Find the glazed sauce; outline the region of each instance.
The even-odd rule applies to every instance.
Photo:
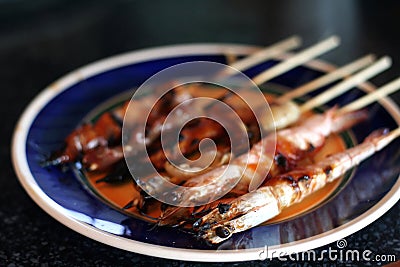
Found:
[[[100,175],[95,175],[91,174],[86,176],[87,180],[91,187],[106,203],[123,212],[147,221],[152,221],[144,216],[143,217],[135,208],[123,209],[138,193],[134,190],[133,181],[134,180],[119,184],[96,183],[95,181],[103,177]],[[313,209],[317,207],[331,196],[342,182],[343,177],[328,184],[319,190],[306,197],[300,202],[286,208],[276,217],[263,224],[270,224],[290,219]],[[342,151],[346,149],[346,145],[344,141],[339,135],[334,134],[327,138],[324,146],[310,158],[305,159],[298,165],[307,164],[318,161],[328,155]],[[204,96],[217,98],[223,95],[224,91],[219,89],[197,88],[192,88],[191,93],[196,97]],[[161,203],[153,199],[151,205],[145,205],[149,207],[146,211],[146,214],[154,218],[161,216]],[[269,94],[265,94],[267,101],[273,100],[273,95]],[[310,116],[311,113],[302,115],[305,117]]]
[[[283,209],[281,213],[275,217],[264,223],[265,224],[270,224],[280,222],[297,216],[311,210],[315,208],[330,197],[335,191],[342,182],[343,178],[339,178],[327,184],[323,187],[309,195],[304,198],[301,202],[297,203]],[[338,135],[335,134],[328,137],[326,141],[325,145],[311,160],[307,159],[301,163],[305,164],[312,161],[316,162],[330,154],[337,153],[342,151],[346,149],[346,146],[342,138]]]

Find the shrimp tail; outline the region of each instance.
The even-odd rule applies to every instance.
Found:
[[[368,118],[368,114],[367,110],[359,110],[351,112],[342,114],[341,113],[338,117],[334,115],[333,119],[332,128],[332,132],[333,132],[337,133],[350,128],[355,125],[361,122],[366,120]],[[337,108],[333,108],[327,112],[335,112]]]
[[[384,135],[388,135],[390,131],[388,128],[381,128],[383,129],[379,129],[374,131],[364,139],[366,140],[364,141],[373,142],[374,139],[379,138],[379,137]]]
[[[382,149],[395,139],[400,136],[400,127],[390,132],[388,128],[385,128],[376,130],[369,135],[365,140],[364,142],[366,143],[370,143],[374,144],[375,151],[381,150]]]

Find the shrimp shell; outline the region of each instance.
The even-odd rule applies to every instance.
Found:
[[[281,212],[283,208],[287,207],[302,200],[307,196],[341,176],[350,169],[383,148],[400,135],[400,130],[398,129],[390,133],[386,130],[378,130],[374,132],[361,144],[343,152],[332,155],[315,164],[306,166],[275,177],[269,181],[266,185],[257,190],[244,195],[231,202],[229,210],[222,213],[216,209],[199,219],[193,226],[199,232],[199,236],[212,243],[219,243],[227,239],[234,233],[242,232],[276,216]]]
[[[309,118],[300,125],[287,129],[281,130],[277,132],[277,146],[275,152],[275,137],[272,135],[267,136],[260,142],[254,145],[252,149],[247,153],[235,159],[228,165],[223,165],[208,172],[188,180],[183,186],[190,187],[199,187],[195,194],[190,194],[180,196],[182,200],[188,203],[196,203],[196,201],[206,201],[213,198],[223,187],[233,184],[239,176],[240,180],[230,192],[237,195],[241,195],[246,193],[250,190],[255,189],[263,182],[267,175],[271,177],[283,172],[279,162],[282,158],[293,163],[303,158],[324,144],[325,138],[333,132],[340,131],[345,129],[366,118],[366,112],[360,111],[335,116],[335,109],[331,109],[324,114],[318,114]],[[169,207],[160,220],[168,221],[167,214],[175,214],[174,209],[182,209],[182,207]],[[271,168],[266,176],[266,170],[270,165]],[[281,159],[277,161],[277,154]],[[269,155],[275,155],[272,159]]]

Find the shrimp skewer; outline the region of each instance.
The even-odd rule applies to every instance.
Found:
[[[270,135],[254,145],[252,149],[247,153],[233,160],[231,165],[242,172],[246,166],[256,165],[265,167],[272,166],[270,175],[275,175],[281,170],[288,170],[288,167],[293,166],[295,162],[303,157],[309,152],[323,145],[324,138],[332,133],[345,130],[364,118],[363,112],[352,113],[357,108],[361,108],[371,103],[378,98],[394,92],[400,88],[400,78],[397,78],[374,92],[366,95],[341,109],[332,109],[323,115],[318,114],[308,119],[298,126],[277,131],[276,136],[276,141],[277,145],[274,159],[269,159],[265,158],[266,152],[273,147],[274,141]],[[248,186],[250,191],[256,189],[265,178],[257,175],[257,168],[250,172],[246,171],[236,187],[240,193]],[[226,167],[222,166],[221,167],[189,180],[184,186],[196,186],[206,184],[215,179],[224,172]],[[247,157],[252,160],[247,162]]]
[[[374,60],[374,56],[368,55],[335,71],[302,86],[294,90],[294,94],[288,93],[289,97],[285,97],[286,94],[273,103],[271,105],[272,116],[261,117],[261,125],[263,129],[269,131],[284,128],[298,120],[301,114],[311,108],[315,107],[316,104],[322,104],[329,101],[332,97],[345,92],[355,85],[375,75],[390,66],[391,62],[390,58],[384,57],[374,64],[326,91],[329,92],[335,92],[335,95],[331,93],[331,96],[317,102],[314,102],[314,105],[307,108],[303,108],[292,101],[281,102],[291,98],[314,90],[347,74],[360,69],[366,66]],[[254,123],[255,119],[253,113],[246,104],[243,107],[243,102],[228,98],[227,101],[229,105],[233,105],[233,107],[246,125]],[[202,174],[191,171],[190,174],[191,177]]]
[[[113,148],[101,147],[96,150],[87,151],[83,157],[83,161],[85,165],[89,166],[89,170],[104,169],[109,166],[113,165],[116,161],[123,159],[122,148],[117,146]],[[373,92],[368,94],[349,104],[337,111],[342,114],[348,112],[360,109],[378,99],[392,93],[396,91],[400,88],[400,78],[398,78],[385,85]],[[191,129],[187,129],[189,130],[185,130],[185,136],[188,136],[182,140],[179,145],[187,150],[185,154],[187,154],[196,149],[196,146],[189,146],[191,138],[193,140],[193,133],[191,133]],[[208,127],[210,128],[203,128],[201,131],[205,137],[212,138],[219,136],[210,134],[216,131],[214,128]],[[195,172],[191,172],[191,176],[193,176]],[[274,118],[278,115],[274,113]],[[164,162],[159,165],[164,165]],[[276,111],[278,109],[271,109]],[[113,128],[107,127],[111,130]],[[284,113],[287,114],[288,110]]]
[[[382,57],[380,60],[368,67],[360,71],[336,85],[330,88],[324,92],[309,100],[304,104],[298,105],[292,101],[288,101],[288,98],[282,98],[286,101],[278,100],[277,102],[270,105],[271,111],[273,116],[263,118],[261,123],[264,130],[271,131],[271,130],[284,128],[298,120],[301,114],[306,112],[329,101],[359,84],[376,75],[391,66],[391,59],[388,57]]]
[[[105,127],[96,127],[96,125],[86,124],[77,129],[68,136],[66,140],[66,147],[63,151],[59,151],[51,156],[47,161],[42,164],[45,166],[56,165],[74,162],[77,157],[82,153],[84,153],[97,146],[107,146],[109,138],[115,139],[119,137],[120,131],[115,131],[103,136],[103,132],[100,128],[108,129]],[[288,50],[293,49],[299,46],[301,42],[300,38],[296,36],[293,36],[257,52],[253,55],[238,61],[233,64],[234,68],[241,70],[247,69],[253,65],[277,55]],[[121,110],[116,112],[116,116],[111,116],[117,121],[111,122],[107,117],[107,124],[111,124],[114,128],[121,124],[125,107],[122,112]],[[143,103],[137,103],[139,110],[142,104]],[[142,119],[138,114],[138,119]],[[104,118],[100,118],[101,121]]]
[[[74,162],[82,155],[88,169],[93,171],[102,170],[106,170],[123,157],[122,148],[120,144],[122,135],[122,119],[126,111],[129,101],[120,108],[115,111],[102,114],[98,120],[94,123],[86,123],[82,125],[69,134],[65,140],[65,148],[52,154],[49,159],[44,162],[42,166],[60,165]],[[177,105],[186,100],[192,97],[187,91],[182,88],[175,88],[158,101],[152,97],[148,98],[144,98],[144,101],[135,103],[137,107],[136,112],[134,117],[137,121],[145,119],[141,114],[140,110],[145,108],[146,104],[153,106],[153,111],[149,114],[148,123],[151,126],[157,126],[164,115]],[[99,157],[107,157],[107,159],[100,159]],[[135,140],[140,143],[143,140]],[[150,142],[148,139],[144,141]]]
[[[357,116],[349,114],[357,108],[361,108],[371,103],[379,97],[382,97],[399,89],[400,85],[400,78],[397,78],[374,92],[365,96],[338,110],[330,110],[324,115],[315,115],[298,126],[283,130],[277,131],[277,147],[273,159],[261,155],[267,150],[262,147],[268,148],[268,141],[273,147],[273,140],[269,140],[267,135],[264,145],[260,143],[254,145],[248,154],[243,155],[233,161],[230,168],[235,168],[239,170],[236,174],[244,173],[239,182],[231,192],[239,195],[248,191],[256,190],[265,178],[262,175],[262,167],[271,166],[269,174],[270,177],[289,170],[299,160],[312,150],[316,149],[323,144],[326,136],[333,132],[341,131],[355,123],[357,117],[360,121],[363,115],[359,112]],[[197,197],[204,196],[211,196],[215,190],[223,185],[213,181],[225,173],[226,166],[221,166],[209,172],[191,179],[183,185],[186,186],[201,186],[208,184],[206,188],[202,188],[201,194],[191,196],[195,201]],[[160,219],[160,224],[169,224],[177,219],[175,213],[183,207],[170,207],[164,213]],[[259,166],[256,168],[249,168],[243,173],[243,169],[255,165]],[[246,162],[248,156],[253,161]],[[348,113],[347,118],[341,116]],[[220,182],[225,183],[224,178]],[[320,130],[327,130],[324,133]]]
[[[121,109],[113,113],[106,113],[93,125],[87,124],[79,128],[67,137],[66,148],[63,153],[55,153],[52,158],[45,163],[45,165],[56,165],[74,162],[78,157],[82,156],[82,162],[84,167],[89,171],[109,171],[123,159],[122,147],[118,145],[121,135],[120,130],[122,119],[126,106]],[[154,125],[153,129],[149,131],[152,135],[145,137],[146,143],[151,143],[159,134],[162,127],[158,127],[163,123],[162,117],[158,118],[157,114],[163,114],[163,110],[159,110],[155,109],[156,116],[152,116],[154,121],[149,125]],[[176,99],[169,98],[170,106],[172,107],[186,99],[190,98],[190,93],[182,93],[182,90],[176,90],[173,95]],[[362,67],[370,61],[372,61],[372,57],[366,57],[366,58],[354,63],[352,67],[345,71],[355,70]],[[157,153],[151,157],[155,159],[154,165],[162,167],[164,166],[165,157],[159,157]],[[106,175],[105,181],[114,182],[126,177],[126,175],[112,175]],[[290,39],[281,43],[288,49],[297,45],[297,39]],[[275,117],[278,117],[279,112],[275,112]],[[246,68],[246,63],[241,65]],[[283,63],[277,65],[282,67]],[[329,80],[325,78],[325,83]],[[137,103],[140,108],[141,103]],[[104,130],[109,131],[104,134]],[[219,164],[223,164],[222,159]],[[275,48],[280,46],[278,43]],[[290,114],[289,111],[284,114]],[[104,127],[105,123],[109,125]],[[239,63],[236,67],[240,67]],[[163,105],[159,105],[162,109]],[[133,146],[132,150],[136,150]],[[248,183],[240,183],[243,185]],[[112,145],[117,143],[117,146]],[[138,119],[141,119],[139,115]]]
[[[306,104],[300,107],[292,101],[288,101],[283,104],[271,104],[272,115],[261,119],[262,127],[266,130],[270,130],[283,128],[299,119],[300,113],[312,108],[317,104],[321,104],[330,100],[333,97],[326,97],[321,101],[315,102],[312,106]],[[110,167],[117,161],[122,159],[121,147],[111,148],[105,147],[109,138],[105,136],[102,143],[98,142],[100,147],[99,151],[91,149],[94,147],[86,148],[82,141],[78,142],[84,153],[84,164],[91,170],[104,170]],[[390,66],[390,59],[384,58],[371,66],[328,90],[324,94],[335,91],[335,95],[331,94],[331,96],[337,96],[339,92],[343,92],[349,89],[358,83],[374,75],[378,72]],[[150,125],[155,125],[150,133],[152,137],[145,137],[147,143],[151,143],[161,131],[164,117],[162,117]],[[191,94],[187,93],[182,97],[182,90],[176,90],[179,96],[170,106],[174,106],[178,103],[189,98]],[[63,162],[72,161],[78,154],[78,149],[74,149],[74,155],[67,157],[69,160],[59,160],[60,157],[57,158],[58,162]],[[118,139],[120,134],[116,129],[112,139]],[[76,140],[76,131],[70,135],[75,138],[67,138],[67,140]],[[69,143],[67,144],[67,148],[75,148],[79,146]],[[368,57],[359,62],[364,64],[370,60]],[[107,160],[101,160],[98,155],[107,156]],[[83,134],[90,131],[83,131],[78,136],[82,139]],[[91,141],[87,144],[94,144],[93,139],[87,138]],[[157,115],[161,112],[155,112]],[[355,65],[361,66],[359,63]],[[275,119],[271,122],[271,118]],[[162,163],[157,164],[162,166]],[[135,140],[139,142],[142,140]],[[184,139],[182,142],[186,142]],[[328,81],[329,79],[324,80]]]
[[[252,153],[252,158],[255,164],[259,166],[258,170],[262,170],[263,164],[269,164],[272,160],[272,166],[269,176],[273,176],[288,170],[299,160],[310,152],[309,150],[316,149],[323,144],[324,136],[329,135],[329,128],[333,129],[332,131],[340,131],[362,119],[363,115],[359,111],[357,116],[355,113],[344,118],[342,114],[348,114],[371,103],[378,98],[394,92],[400,87],[400,78],[397,78],[379,89],[353,102],[338,110],[333,110],[329,111],[324,115],[315,115],[314,118],[310,118],[302,124],[296,127],[278,131],[277,134],[278,147],[274,158],[269,160],[262,156],[265,162],[256,162],[259,157],[262,153],[262,145],[256,144],[249,153]],[[261,175],[257,176],[247,171],[231,193],[238,195],[246,193],[248,189],[252,190],[256,189],[265,177]],[[182,217],[176,217],[182,214],[187,214],[186,219],[190,216],[190,211],[181,207],[169,207],[164,211],[162,216],[159,221],[159,225],[169,225],[178,223],[184,223]],[[219,170],[215,170],[191,179],[183,185],[186,186],[196,186],[208,183],[214,179]],[[233,161],[234,164],[238,164],[243,167],[251,163],[242,162],[247,159],[245,155],[240,158]],[[211,184],[205,194],[215,191],[215,184]],[[318,136],[318,129],[328,131]],[[257,174],[257,169],[253,169],[254,173]],[[220,170],[226,167],[216,167]],[[264,145],[268,147],[267,141]],[[307,138],[313,142],[307,141]]]
[[[274,217],[280,213],[282,209],[300,201],[305,197],[316,191],[344,174],[349,170],[358,164],[386,146],[400,135],[400,128],[398,128],[390,133],[386,130],[379,130],[374,132],[362,143],[341,153],[334,154],[315,164],[295,169],[287,173],[275,177],[264,186],[254,191],[244,195],[229,203],[227,208],[223,210],[215,209],[194,223],[193,227],[199,232],[199,236],[212,243],[219,243],[229,238],[232,234],[244,231],[258,225],[263,222]]]
[[[113,147],[112,143],[116,143],[120,140],[122,121],[127,105],[113,112],[103,114],[97,122],[93,124],[85,124],[75,130],[66,138],[65,149],[55,153],[47,160],[43,164],[43,166],[58,165],[74,162],[80,155],[84,155],[84,165],[91,171],[103,171],[109,169],[114,164],[122,158],[121,147]],[[255,55],[261,55],[256,58],[269,58],[269,56],[274,55],[296,47],[300,42],[299,38],[295,36],[271,46],[233,64],[233,68],[246,69],[252,65],[249,63],[256,64],[260,62],[256,59]],[[277,75],[280,74],[272,69],[276,68],[280,69],[286,66],[295,66],[302,63],[305,58],[310,58],[310,53],[314,56],[336,46],[338,42],[337,38],[333,37],[314,46],[318,51],[316,52],[311,48],[296,55],[292,58],[279,64],[271,69],[267,70]],[[278,125],[282,127],[286,124],[291,123],[300,116],[296,105],[294,109],[292,102],[286,102],[283,106],[279,107],[273,106],[274,117],[279,121]],[[149,119],[152,120],[149,124],[153,128],[149,132],[151,136],[143,137],[139,135],[132,135],[141,138],[145,138],[146,143],[152,143],[162,129],[163,119],[163,110],[156,108]],[[340,78],[340,76],[363,67],[374,59],[372,56],[368,56],[343,68],[339,73],[341,75],[327,75],[326,79],[322,79],[326,83],[333,80],[332,77]],[[183,90],[176,90],[166,99],[172,103],[168,106],[172,107],[191,97],[189,92],[184,93]],[[309,91],[318,87],[315,85],[323,86],[324,82],[317,82],[307,86]],[[140,110],[142,105],[148,104],[149,98],[145,101],[136,103],[137,110]],[[268,121],[265,128],[274,127],[273,123]],[[108,157],[104,160],[100,160],[98,155],[103,155],[100,157]],[[138,112],[137,120],[141,120],[140,112]],[[163,107],[164,100],[159,107]],[[143,140],[135,140],[140,143]]]
[[[272,116],[261,117],[261,127],[267,131],[284,128],[294,123],[300,118],[301,114],[306,112],[331,100],[339,95],[344,93],[358,84],[374,76],[391,66],[391,59],[388,57],[383,57],[373,64],[367,67],[365,67],[374,61],[374,55],[368,55],[323,76],[292,90],[275,99],[270,105]],[[245,102],[237,101],[240,97],[233,95],[229,91],[223,100],[233,107],[244,122],[249,118],[255,120],[249,115],[253,112]],[[302,105],[301,106],[291,100],[322,87],[353,72],[357,73],[325,91]],[[267,80],[257,81],[256,77],[252,79],[259,85]],[[286,60],[280,64],[287,64]],[[267,72],[274,68],[274,67],[265,71]],[[230,95],[233,99],[228,98]]]
[[[186,191],[182,191],[180,196],[175,196],[181,199],[180,205],[187,207],[200,202],[205,203],[216,196],[223,187],[230,186],[239,179],[239,181],[231,192],[237,195],[244,194],[249,191],[249,185],[256,189],[263,180],[267,177],[271,177],[290,169],[296,162],[323,145],[326,137],[332,133],[342,131],[365,119],[367,115],[365,111],[358,111],[335,116],[335,108],[328,111],[324,114],[316,114],[306,120],[298,126],[278,131],[276,134],[276,141],[274,135],[269,135],[253,146],[249,152],[234,159],[229,165],[223,165],[196,177],[192,178],[183,184],[184,187],[194,187],[199,188],[195,193],[185,194]],[[164,221],[173,221],[167,217],[175,214],[181,207],[170,207],[165,212],[160,219],[162,225]],[[151,187],[146,189],[151,192]],[[268,172],[266,170],[271,166]]]
[[[341,108],[336,110],[334,116],[340,118],[344,114],[348,114],[355,111],[360,109],[389,94],[396,92],[400,87],[400,77],[396,79],[379,88],[373,92],[366,95],[348,104]],[[252,179],[249,185],[249,191],[255,190],[260,184],[263,180]],[[278,136],[283,133],[283,135],[290,136],[292,135],[285,133],[288,131],[286,130],[276,132]],[[277,150],[279,153],[279,136],[277,142],[278,145]],[[278,152],[279,160],[286,159],[281,157]],[[308,132],[311,134],[313,131]],[[291,155],[296,155],[296,153],[295,153]],[[298,145],[301,143],[297,143]]]

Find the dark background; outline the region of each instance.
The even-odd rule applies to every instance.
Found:
[[[19,184],[12,168],[10,157],[10,143],[13,127],[26,105],[46,86],[69,71],[99,59],[135,49],[172,44],[203,42],[216,42],[267,45],[294,34],[302,35],[305,47],[333,34],[339,35],[342,39],[342,46],[322,57],[338,65],[342,65],[370,52],[392,56],[394,63],[392,68],[371,81],[380,85],[396,77],[400,72],[400,1],[303,0],[299,1],[125,1],[50,1],[0,0],[0,75],[1,101],[0,108],[3,122],[0,128],[0,193],[0,266],[36,265],[43,266],[97,266],[150,264],[180,266],[190,266],[196,263],[167,260],[135,254],[104,245],[80,235],[62,225],[44,212],[31,200]],[[400,261],[400,209],[398,204],[387,213],[369,226],[346,238],[349,249],[369,249],[376,254],[395,254]],[[237,265],[281,265],[275,260],[271,262],[246,262]],[[393,97],[400,103],[400,93]]]

